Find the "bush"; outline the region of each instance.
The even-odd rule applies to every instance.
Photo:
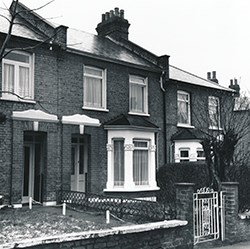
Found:
[[[204,162],[183,162],[181,163],[173,163],[167,164],[159,168],[157,172],[157,182],[160,189],[158,193],[158,201],[164,203],[173,204],[175,201],[175,183],[185,182],[186,183],[194,183],[196,189],[203,187],[209,187],[209,175],[206,163]]]

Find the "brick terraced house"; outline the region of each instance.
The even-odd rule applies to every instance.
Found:
[[[156,193],[159,189],[156,180],[156,169],[167,162],[174,161],[202,159],[202,148],[196,135],[195,110],[193,106],[197,98],[207,99],[215,112],[219,111],[219,98],[222,91],[231,96],[234,91],[223,87],[209,79],[204,79],[169,65],[169,55],[158,56],[131,42],[128,37],[129,22],[124,18],[124,11],[117,8],[102,15],[102,20],[97,26],[97,35],[50,23],[18,2],[17,9],[18,13],[11,37],[1,63],[0,104],[0,194],[4,196],[4,201],[18,208],[28,202],[29,197],[46,205],[53,205],[56,201],[56,191],[62,189],[76,191],[141,198],[155,200]],[[8,22],[2,17],[0,23],[0,38],[2,44],[8,29]],[[8,17],[10,13],[3,13]],[[15,5],[14,1],[10,9]]]

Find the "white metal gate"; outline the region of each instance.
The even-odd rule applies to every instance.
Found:
[[[223,207],[223,197],[222,193],[220,194],[212,189],[208,188],[202,188],[196,191],[193,195],[194,225],[194,244],[196,244],[213,240],[219,239],[220,234],[223,241],[224,235],[224,217],[223,212],[224,214]]]

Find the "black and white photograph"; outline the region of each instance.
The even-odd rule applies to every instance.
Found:
[[[250,249],[250,27],[250,2],[245,0],[37,0],[0,0],[0,249],[24,248],[37,249],[198,249]]]

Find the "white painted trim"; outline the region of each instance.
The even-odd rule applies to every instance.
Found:
[[[57,202],[56,204],[56,201],[49,201],[47,202],[43,202],[43,206],[56,206]]]
[[[83,111],[84,109],[87,110],[98,111],[105,112],[109,112],[109,109],[103,108],[97,108],[84,106],[82,107]]]
[[[40,121],[49,122],[57,122],[59,121],[56,115],[46,113],[43,111],[39,110],[29,109],[30,110],[20,111],[13,111],[12,114],[12,118],[16,120]]]
[[[188,124],[183,124],[179,123],[178,122],[177,127],[189,128],[193,128],[192,129],[196,127]]]
[[[13,208],[17,209],[18,208],[22,208],[22,204],[12,204]]]
[[[156,186],[157,187],[150,187],[146,185],[144,186],[136,186],[132,188],[124,188],[123,186],[119,186],[111,188],[107,188],[102,191],[106,192],[136,192],[153,191],[158,191],[160,188]]]
[[[76,115],[62,116],[62,123],[65,124],[81,125],[90,126],[99,126],[101,125],[99,120],[98,119],[90,118],[89,116],[82,114],[74,114]]]

